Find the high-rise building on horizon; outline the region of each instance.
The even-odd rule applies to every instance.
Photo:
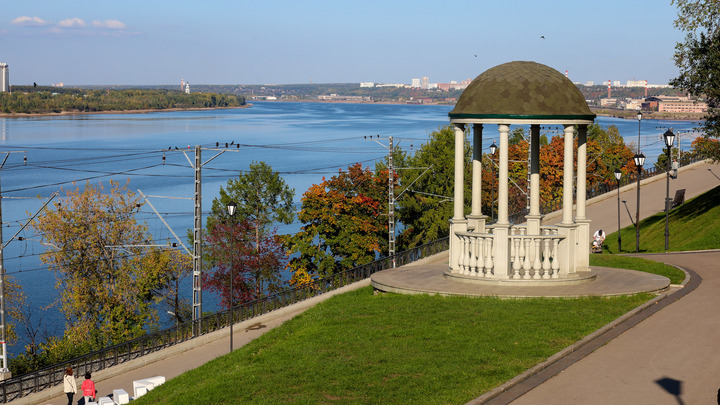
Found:
[[[9,83],[9,68],[7,63],[0,63],[0,92],[8,92],[10,84]]]

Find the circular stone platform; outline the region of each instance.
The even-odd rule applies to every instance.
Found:
[[[579,273],[580,277],[596,277],[585,282],[568,285],[520,285],[508,283],[469,283],[445,277],[448,267],[448,255],[447,251],[422,260],[422,261],[397,268],[381,271],[371,276],[371,284],[377,290],[405,294],[427,294],[473,296],[493,296],[505,298],[544,297],[566,297],[630,295],[645,292],[657,292],[669,288],[670,280],[666,277],[638,271],[600,267],[593,267],[591,273]]]

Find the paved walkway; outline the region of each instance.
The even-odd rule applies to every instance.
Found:
[[[456,279],[449,279],[443,275],[448,269],[449,255],[447,251],[430,257],[426,262],[406,265],[399,268],[386,270],[373,274],[371,278],[373,287],[381,291],[409,294],[427,294],[477,296],[495,296],[505,298],[530,297],[565,297],[628,295],[643,292],[656,292],[666,289],[670,283],[668,278],[638,271],[593,267],[593,272],[577,273],[587,280],[574,284],[567,284],[564,279],[548,280],[552,282],[557,281],[557,285],[531,286],[498,285],[489,283],[481,283],[463,282]]]
[[[715,404],[720,386],[720,289],[720,251],[700,253],[645,255],[643,257],[681,266],[694,271],[702,278],[702,283],[694,291],[644,320],[511,403],[515,405],[540,404]]]
[[[673,403],[711,403],[720,384],[720,344],[720,293],[718,295],[720,252],[703,254],[666,255],[654,257],[670,262],[676,262],[698,271],[704,280],[701,288],[632,329],[559,375],[557,379],[566,378],[558,383],[551,379],[517,400],[517,404],[566,403],[640,404]],[[94,374],[99,395],[106,395],[121,387],[132,394],[132,380],[162,375],[169,379],[227,353],[229,346],[228,330],[221,330],[214,333]],[[236,325],[234,337],[235,348],[239,347],[330,296],[367,285],[371,282],[367,280]],[[676,189],[686,188],[686,200],[720,184],[720,165],[701,163],[681,169],[679,178],[671,182],[671,197]],[[617,215],[616,194],[608,194],[589,201],[587,209],[592,229],[603,228],[608,234],[617,230]],[[644,180],[641,189],[641,219],[663,210],[665,191],[664,178]],[[67,400],[60,386],[12,402],[19,404],[66,404]],[[631,185],[621,189],[621,199],[625,199],[634,218],[635,187]],[[655,383],[659,378],[667,388],[680,387],[680,396],[674,397]],[[545,220],[549,224],[559,221],[560,215],[548,215]],[[628,226],[631,222],[626,214],[621,216],[621,227]]]

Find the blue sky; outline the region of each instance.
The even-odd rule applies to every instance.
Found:
[[[360,82],[409,83],[412,77],[428,76],[433,84],[473,78],[494,65],[516,60],[531,60],[568,72],[572,81],[647,80],[653,84],[666,83],[678,73],[672,60],[675,43],[684,37],[672,24],[677,12],[668,0],[544,1],[519,0],[425,1],[327,0],[184,1],[15,0],[4,2],[0,22],[0,61],[10,64],[10,84],[127,84],[131,85],[180,83],[181,77],[194,84],[278,84]]]

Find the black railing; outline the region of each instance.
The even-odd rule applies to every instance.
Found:
[[[618,182],[610,180],[604,183],[600,183],[586,190],[586,200],[618,189]],[[561,197],[553,200],[541,205],[540,210],[542,214],[547,214],[556,211],[561,210],[563,202]],[[665,169],[654,166],[646,170],[643,170],[641,174],[641,180],[665,173]],[[637,173],[633,172],[628,175],[621,178],[619,187],[622,187],[629,184],[633,184],[637,182]],[[524,211],[515,213],[509,216],[509,222],[513,224],[521,223],[525,222],[525,217],[526,213]],[[695,158],[683,163],[683,167],[696,162],[706,160],[703,158]]]
[[[86,372],[93,373],[152,353],[171,346],[193,339],[193,322],[190,321],[119,344],[32,372],[5,380],[0,383],[0,399],[3,404],[63,383],[64,372],[67,367],[72,367],[77,375],[82,375]],[[236,306],[233,310],[233,321],[237,323],[307,299],[370,277],[374,273],[392,267],[389,256],[370,263],[328,276],[316,279],[305,285],[286,289],[276,294]],[[446,237],[399,253],[394,256],[397,267],[413,262],[448,249],[450,239]],[[197,337],[229,326],[229,309],[200,318],[201,327]]]

